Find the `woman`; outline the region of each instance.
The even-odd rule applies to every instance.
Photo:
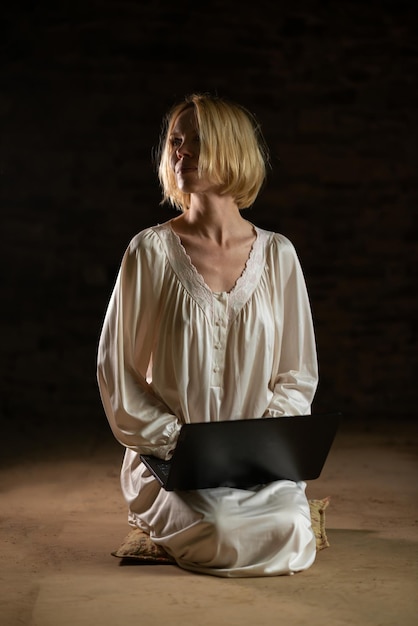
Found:
[[[220,576],[254,576],[288,574],[307,569],[314,561],[316,550],[304,484],[282,480],[248,489],[217,488],[184,492],[164,492],[139,459],[140,453],[169,458],[175,446],[181,425],[186,422],[228,420],[253,417],[308,414],[317,384],[317,360],[310,308],[303,275],[293,246],[284,236],[259,229],[242,217],[240,210],[252,205],[265,179],[267,155],[260,133],[251,115],[238,105],[211,96],[198,94],[190,96],[170,111],[162,138],[159,174],[164,199],[183,211],[169,222],[141,231],[131,242],[125,254],[105,318],[98,353],[98,379],[104,408],[116,439],[127,448],[121,473],[121,486],[129,508],[129,523],[145,531],[185,569]]]

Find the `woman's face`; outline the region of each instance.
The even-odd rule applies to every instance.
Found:
[[[173,126],[169,139],[171,148],[170,161],[171,166],[174,172],[178,188],[185,193],[204,193],[205,191],[214,190],[212,184],[204,176],[199,176],[198,169],[200,150],[200,140],[196,117],[193,108],[188,108],[181,113],[177,118]]]

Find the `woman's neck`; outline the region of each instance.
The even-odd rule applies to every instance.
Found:
[[[190,208],[181,215],[173,220],[173,225],[179,234],[194,234],[206,239],[209,239],[221,245],[232,237],[243,234],[248,230],[252,230],[252,226],[242,217],[237,205],[233,198],[229,196],[218,196],[218,195],[211,197],[207,195],[203,197],[198,197],[192,196]]]

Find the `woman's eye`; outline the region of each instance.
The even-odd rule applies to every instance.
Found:
[[[170,142],[171,146],[175,147],[179,147],[177,146],[181,145],[181,139],[177,137],[172,137],[170,140]]]

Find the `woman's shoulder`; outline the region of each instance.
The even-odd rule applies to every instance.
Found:
[[[131,240],[128,246],[128,253],[136,253],[141,250],[148,251],[156,250],[161,251],[161,244],[164,233],[167,229],[167,224],[158,224],[158,225],[147,227],[136,234]]]
[[[283,252],[288,251],[294,253],[295,249],[293,244],[291,240],[287,237],[281,233],[274,231],[256,227],[258,233],[264,240],[265,245],[267,249],[278,252]]]

